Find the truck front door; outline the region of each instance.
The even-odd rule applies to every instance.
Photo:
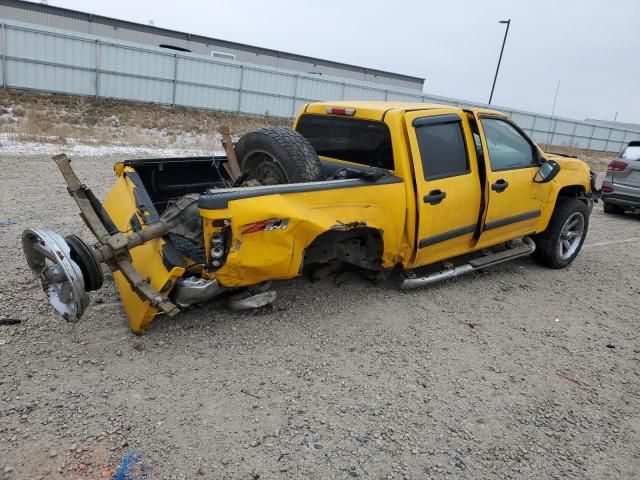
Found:
[[[416,267],[466,253],[474,249],[475,241],[473,237],[478,221],[481,205],[481,185],[473,138],[463,110],[441,109],[408,112],[405,117],[416,181],[418,225],[416,239],[416,253],[413,266]]]
[[[536,223],[542,212],[542,207],[549,194],[550,184],[535,183],[533,180],[539,167],[539,154],[536,146],[528,137],[505,117],[480,113],[474,114],[479,128],[486,169],[486,189],[488,193],[488,201],[481,235],[476,248],[482,248],[534,233],[536,229]]]

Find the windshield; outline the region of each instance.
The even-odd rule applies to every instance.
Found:
[[[622,153],[619,158],[625,159],[636,160],[640,159],[640,146],[628,146]]]

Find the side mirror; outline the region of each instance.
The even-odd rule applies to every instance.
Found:
[[[545,183],[549,182],[555,178],[560,170],[560,166],[556,161],[550,160],[541,164],[533,179],[534,183]]]

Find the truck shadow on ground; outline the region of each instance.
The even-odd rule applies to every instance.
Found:
[[[536,289],[531,285],[525,285],[524,277],[533,272],[549,270],[536,264],[530,258],[523,258],[412,290],[401,290],[400,285],[402,272],[394,271],[385,280],[373,281],[355,272],[345,280],[343,271],[315,281],[305,275],[291,280],[273,282],[273,288],[277,293],[278,297],[274,303],[254,310],[234,311],[227,306],[227,295],[208,302],[190,307],[175,317],[159,316],[152,323],[144,336],[150,336],[164,334],[177,328],[196,329],[217,325],[224,330],[228,324],[254,323],[277,318],[295,316],[300,317],[304,309],[314,313],[330,305],[340,310],[348,309],[366,315],[370,309],[372,300],[380,301],[391,300],[410,303],[426,301],[432,296],[445,301],[455,302],[461,291],[484,289],[504,292],[511,289],[508,285],[513,283],[521,288]]]

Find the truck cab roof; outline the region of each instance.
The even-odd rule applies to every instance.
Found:
[[[336,111],[344,110],[348,113],[338,113],[343,115],[376,120],[382,120],[385,114],[391,110],[411,111],[416,110],[447,109],[458,110],[462,107],[451,105],[433,103],[390,101],[331,101],[329,102],[318,102],[310,103],[303,107],[301,114],[323,114],[321,115],[334,114],[330,109],[336,109]],[[504,113],[495,110],[480,108],[472,108],[467,110],[479,113],[487,113],[500,116],[507,117]],[[353,113],[349,112],[353,109]]]

